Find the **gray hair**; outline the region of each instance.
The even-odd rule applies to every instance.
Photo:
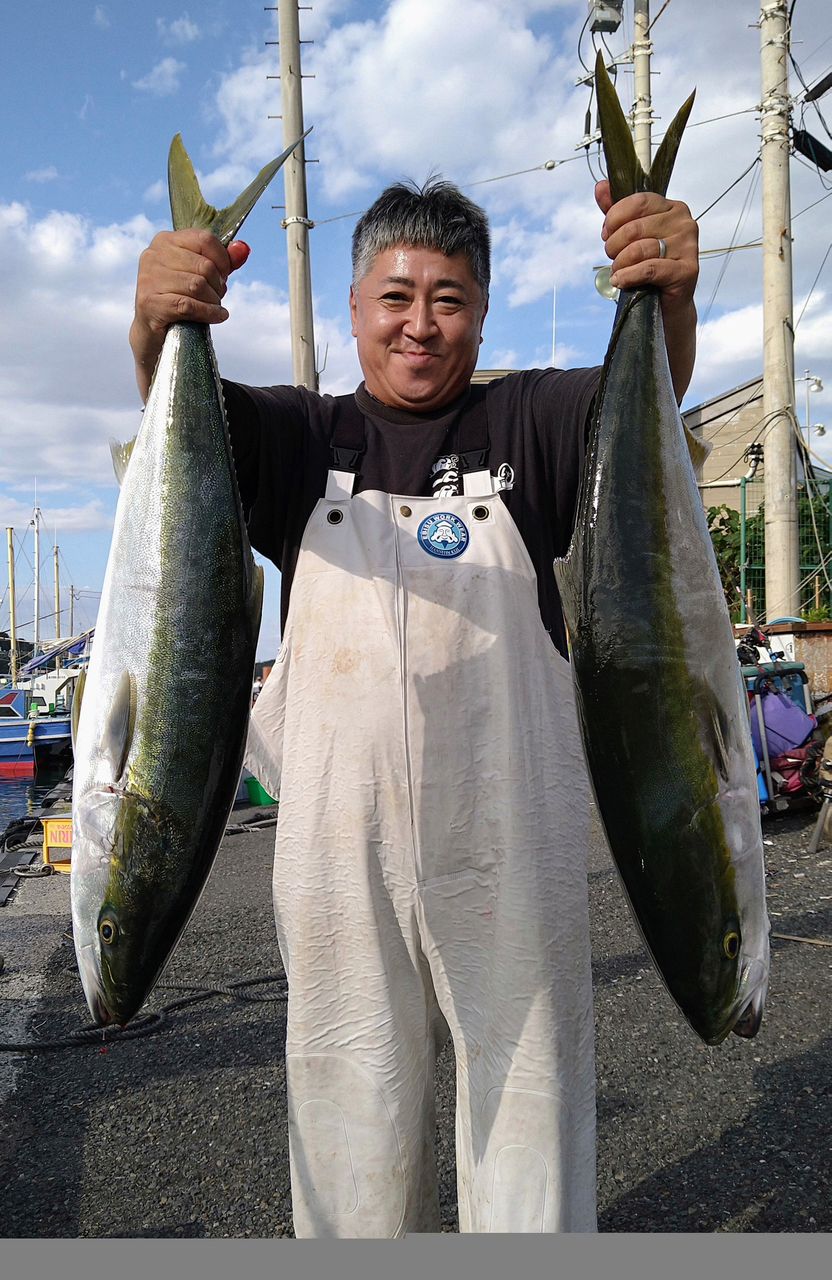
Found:
[[[487,299],[490,279],[490,233],[486,215],[482,209],[463,195],[456,185],[432,175],[421,188],[411,181],[393,184],[385,189],[369,209],[364,212],[354,230],[352,241],[353,284],[357,284],[371,269],[378,254],[399,245],[416,246],[436,250],[449,257],[461,253],[467,258],[474,277]]]

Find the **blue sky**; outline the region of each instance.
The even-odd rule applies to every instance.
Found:
[[[4,15],[4,161],[0,184],[2,314],[0,318],[0,518],[17,531],[19,621],[33,617],[31,517],[36,496],[44,517],[42,578],[51,583],[51,542],[57,529],[65,603],[70,582],[79,593],[75,624],[93,622],[117,496],[107,441],[135,434],[139,410],[127,340],[137,255],[169,218],[163,182],[169,138],[181,130],[211,200],[225,205],[265,161],[281,150],[279,82],[265,79],[277,71],[276,15],[252,0],[74,3],[44,0],[35,9],[12,5]],[[360,378],[346,319],[352,218],[389,181],[439,170],[468,189],[490,212],[494,238],[494,277],[481,366],[524,367],[550,363],[555,289],[557,362],[568,367],[602,359],[613,311],[593,289],[593,267],[603,262],[591,167],[579,151],[589,93],[576,83],[586,0],[378,0],[321,0],[301,16],[304,53],[306,123],[315,127],[307,145],[309,185],[316,334],[325,392],[349,391]],[[757,0],[673,0],[664,8],[654,0],[654,106],[657,135],[694,85],[698,96],[671,192],[700,213],[738,179],[758,154],[759,44]],[[232,318],[214,334],[222,372],[245,382],[270,383],[291,380],[286,271],[279,176],[245,226],[253,254],[227,296]],[[686,403],[694,404],[759,373],[762,343],[760,250],[705,255],[697,298],[701,322],[697,370]],[[797,332],[796,371],[809,368],[825,385],[812,399],[812,421],[832,423],[832,263],[828,191],[815,171],[797,160],[792,164],[796,317],[806,304]],[[759,164],[701,219],[701,247],[712,251],[760,239]],[[827,0],[796,0],[793,34],[795,58],[810,85],[832,66],[832,17]],[[277,647],[277,572],[271,570],[259,656],[271,656]],[[632,38],[632,5],[627,0],[624,26],[607,40],[611,53],[622,54]],[[807,108],[803,126],[832,146],[813,108]],[[625,66],[618,79],[625,107],[632,101],[632,76]],[[8,601],[0,584],[0,627],[7,625]],[[593,44],[584,33],[580,52],[590,62]],[[832,94],[817,105],[832,122]],[[51,593],[43,592],[41,613],[51,613]]]

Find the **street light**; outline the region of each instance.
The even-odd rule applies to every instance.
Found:
[[[810,393],[823,390],[823,381],[818,377],[811,374],[810,370],[806,369],[802,378],[797,380],[805,382],[805,409],[804,426],[806,434],[806,448],[808,452],[811,429]],[[813,427],[817,435],[821,436],[825,434],[825,428],[819,424]]]

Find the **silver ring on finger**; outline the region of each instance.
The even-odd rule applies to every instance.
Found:
[[[659,259],[665,259],[667,255],[667,245],[665,240],[657,236],[658,248],[659,250],[658,255]]]

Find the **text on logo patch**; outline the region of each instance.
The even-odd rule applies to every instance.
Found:
[[[440,558],[455,558],[462,554],[468,545],[469,535],[467,527],[456,515],[446,512],[438,512],[424,519],[419,526],[417,537],[420,544],[427,553]]]

